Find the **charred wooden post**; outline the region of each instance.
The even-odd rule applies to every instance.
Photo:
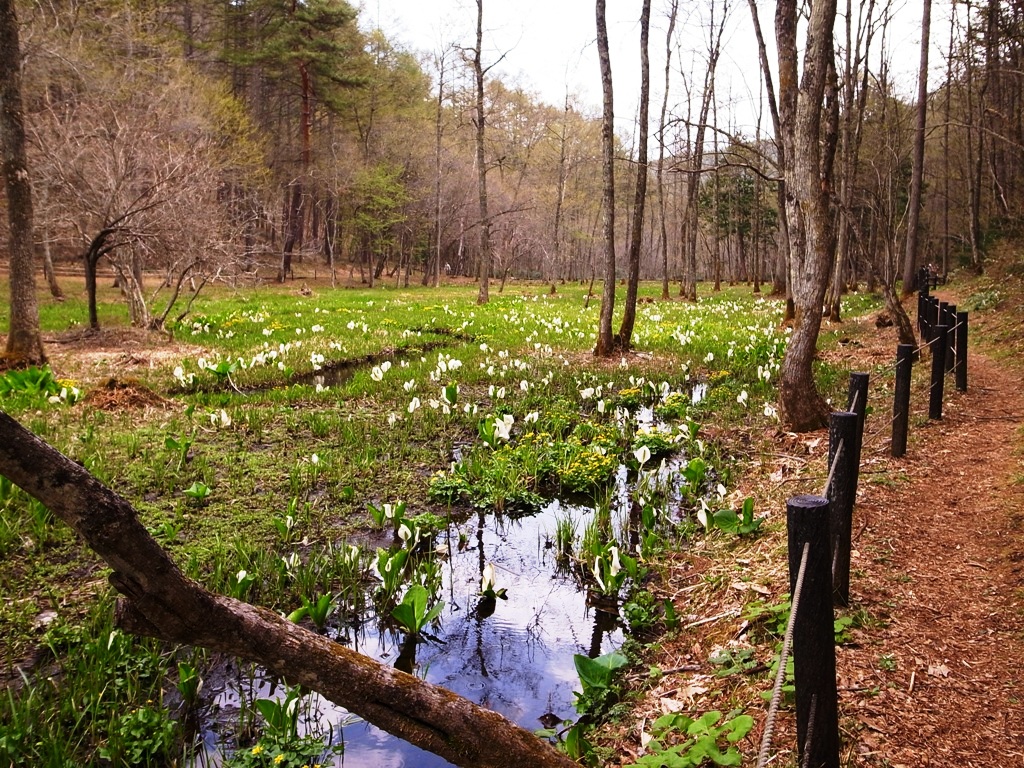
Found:
[[[829,527],[828,498],[810,495],[798,495],[787,500],[788,549],[791,596],[797,601],[798,580],[805,543],[808,549],[803,579],[799,586],[798,608],[793,623],[793,647],[799,765],[814,768],[839,768],[839,743],[836,668]]]
[[[909,417],[912,370],[914,354],[914,346],[910,344],[899,344],[897,348],[897,356],[895,372],[895,385],[891,450],[891,455],[895,458],[900,458],[905,455],[907,446]]]
[[[932,355],[931,381],[929,403],[929,419],[941,419],[945,368],[945,357],[948,344],[947,340],[949,327],[941,323],[934,328],[934,336],[930,344]]]
[[[853,461],[853,474],[852,479],[854,495],[859,481],[859,471],[867,407],[869,374],[864,372],[854,372],[850,374],[847,411],[857,414],[857,422],[855,438]]]
[[[964,311],[956,314],[957,319],[956,328],[956,361],[954,372],[957,391],[967,391],[968,371],[967,363],[968,341],[968,312]]]
[[[947,344],[945,362],[945,370],[947,374],[954,371],[956,356],[955,342],[956,338],[957,309],[955,304],[947,304],[942,322],[949,327],[950,331],[947,335]]]
[[[834,412],[830,415],[829,436],[829,482],[826,494],[829,501],[829,520],[833,601],[835,605],[848,606],[849,600],[850,565],[853,508],[855,504],[857,481],[857,456],[856,449],[860,418],[856,412]]]

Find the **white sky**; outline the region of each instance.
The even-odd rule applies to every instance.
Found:
[[[484,65],[505,56],[494,69],[508,84],[518,84],[552,105],[563,105],[567,89],[596,116],[600,110],[600,84],[595,38],[595,0],[484,0]],[[362,0],[364,27],[376,24],[392,39],[415,51],[435,53],[451,43],[474,46],[477,9],[475,0]],[[718,79],[719,123],[752,136],[758,108],[760,81],[756,45],[745,0],[731,0]],[[635,115],[639,85],[639,24],[640,0],[607,0],[607,13],[618,129],[630,134]],[[679,71],[680,66],[703,82],[703,57],[694,66],[692,57],[706,55],[705,19],[707,11],[705,0],[681,0],[676,32],[684,50],[673,52],[673,73],[669,108],[680,104],[675,113],[685,113],[685,93]],[[896,20],[890,35],[891,73],[902,94],[914,94],[920,37],[920,2],[878,0],[880,6],[887,3]],[[656,118],[661,106],[667,17],[665,0],[654,0],[650,36],[651,80],[651,115]],[[931,71],[933,83],[940,79],[945,65],[935,46],[947,47],[949,1],[939,0],[933,4]],[[758,0],[758,8],[771,56],[775,3],[768,0]],[[770,125],[765,104],[762,131]]]

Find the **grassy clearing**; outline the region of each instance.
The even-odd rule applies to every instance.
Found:
[[[319,291],[306,298],[286,289],[208,292],[151,362],[120,375],[129,395],[156,394],[145,407],[98,408],[101,372],[63,356],[50,381],[13,382],[3,400],[3,408],[136,504],[144,522],[189,574],[216,589],[288,613],[330,595],[322,606],[348,616],[364,610],[365,585],[381,577],[381,555],[367,546],[354,553],[345,543],[382,525],[371,513],[403,500],[411,531],[440,525],[461,508],[531,509],[540,497],[574,492],[607,505],[607,484],[620,463],[642,468],[685,445],[684,489],[675,496],[651,486],[642,506],[653,505],[647,530],[667,535],[657,516],[690,533],[710,527],[737,532],[744,513],[728,489],[730,465],[704,434],[705,425],[751,429],[773,422],[774,383],[786,342],[778,303],[732,289],[694,304],[646,301],[654,295],[642,290],[634,355],[600,362],[591,357],[598,301],[584,309],[584,289],[565,285],[552,297],[545,287],[515,289],[478,308],[472,288]],[[181,755],[187,679],[179,664],[197,664],[190,653],[126,638],[111,628],[111,606],[100,566],[50,514],[7,483],[0,483],[0,585],[4,667],[12,670],[34,657],[34,670],[0,700],[0,762],[39,764],[144,764]],[[607,593],[641,579],[613,530],[568,531],[564,548]],[[85,304],[74,298],[62,305],[44,304],[43,323],[52,332],[83,323]],[[640,590],[628,602],[637,627],[663,626],[670,618]],[[818,372],[826,391],[840,397],[847,374],[822,362]],[[651,407],[667,425],[662,432],[638,425],[635,414]],[[654,536],[641,549],[640,558],[656,571],[662,550]],[[124,322],[119,307],[103,303],[100,323]],[[288,732],[275,745],[266,755],[286,754]],[[847,312],[872,306],[856,296]]]

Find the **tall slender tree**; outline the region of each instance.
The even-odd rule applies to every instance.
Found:
[[[610,356],[614,350],[612,326],[615,298],[616,265],[615,253],[614,154],[614,104],[612,75],[606,17],[606,0],[596,0],[596,30],[603,99],[602,128],[602,198],[604,269],[603,289],[600,310],[597,344],[595,350],[596,356]]]
[[[8,362],[19,365],[40,364],[46,360],[41,338],[34,271],[34,242],[32,196],[26,153],[19,36],[14,0],[0,0],[0,157],[8,201],[10,272],[10,324],[6,347]]]
[[[489,213],[488,209],[487,170],[485,163],[485,121],[484,82],[485,70],[482,63],[483,25],[483,0],[477,0],[477,21],[476,44],[473,54],[473,69],[475,78],[476,94],[475,106],[476,114],[476,156],[480,223],[479,228],[479,288],[477,304],[486,304],[489,300],[489,282],[491,273],[492,261]]]
[[[927,85],[931,14],[931,0],[923,0],[922,7],[920,58],[916,112],[916,119],[912,158],[913,162],[909,205],[907,219],[907,239],[902,271],[902,296],[907,297],[916,289],[914,276],[919,260],[919,226],[922,203],[922,194],[925,154],[924,150],[926,121],[928,102]]]
[[[629,268],[626,297],[623,316],[615,344],[619,349],[626,350],[630,348],[633,329],[635,325],[643,234],[648,172],[648,139],[650,76],[649,54],[650,0],[643,0],[641,15],[641,85],[638,124],[638,134],[637,165],[633,217],[628,258]]]
[[[665,138],[666,119],[670,89],[671,56],[673,45],[673,37],[678,11],[678,0],[671,0],[669,12],[669,23],[666,35],[665,52],[664,89],[658,129],[659,156],[656,172],[656,182],[658,198],[658,209],[661,234],[662,288],[661,299],[669,300],[668,232],[664,182]]]

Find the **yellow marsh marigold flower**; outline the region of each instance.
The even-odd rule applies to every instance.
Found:
[[[284,761],[285,758],[283,754],[278,754],[274,759],[274,764],[277,765]]]
[[[262,745],[258,744],[251,749],[251,754],[255,756],[261,754],[264,749]]]

